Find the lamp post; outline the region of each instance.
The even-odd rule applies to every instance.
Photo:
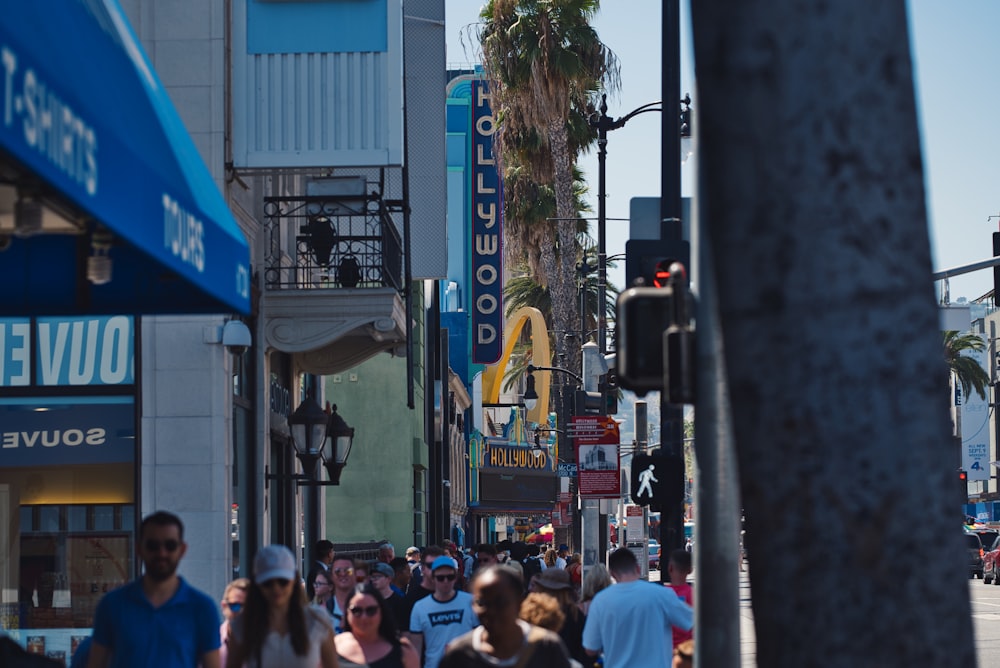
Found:
[[[582,385],[583,377],[569,370],[561,367],[549,367],[537,366],[529,364],[526,370],[526,388],[523,398],[526,407],[535,405],[538,399],[538,395],[535,388],[534,372],[539,371],[546,371],[562,373],[574,379],[578,384]],[[568,426],[572,408],[565,391],[565,384],[560,384],[558,411],[558,420],[560,424]],[[564,438],[560,441],[559,454],[559,461],[572,461],[576,458],[572,453],[572,440],[567,432],[559,432]],[[574,545],[580,545],[579,521],[574,523],[573,541]],[[569,491],[576,492],[572,486]]]
[[[606,314],[604,306],[607,295],[606,214],[606,178],[607,132],[623,127],[631,118],[643,113],[662,111],[662,105],[659,101],[645,104],[617,119],[608,116],[607,95],[603,94],[599,114],[593,114],[589,120],[590,126],[598,131],[598,294],[598,343],[600,354],[607,353],[606,338]]]
[[[317,403],[311,396],[307,396],[289,417],[288,421],[291,433],[291,438],[295,453],[301,464],[304,480],[315,480],[317,476],[317,464],[322,457],[322,449],[326,440],[325,435],[327,416]],[[307,549],[311,549],[318,539],[319,533],[319,517],[320,513],[318,489],[314,486],[308,486],[305,492],[305,523],[304,532]]]
[[[302,475],[290,476],[298,485],[305,488],[305,516],[304,539],[307,547],[311,548],[319,540],[320,528],[320,510],[318,486],[339,485],[341,472],[345,466],[353,443],[354,429],[349,427],[333,406],[329,415],[318,404],[310,394],[305,398],[288,418],[292,443],[303,471]],[[321,481],[317,465],[321,460],[329,475],[329,481]],[[269,479],[277,476],[269,475]]]

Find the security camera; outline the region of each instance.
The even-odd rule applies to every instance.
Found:
[[[247,351],[252,344],[252,339],[250,331],[246,324],[238,320],[229,320],[223,328],[222,343],[233,355],[241,355]]]

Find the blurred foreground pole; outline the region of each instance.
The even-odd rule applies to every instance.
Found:
[[[697,357],[696,364],[698,399],[695,414],[695,450],[697,470],[695,477],[695,505],[697,517],[693,555],[695,562],[695,620],[696,666],[738,668],[741,664],[741,651],[739,604],[739,513],[737,464],[732,440],[729,397],[724,364],[723,341],[716,310],[717,300],[710,253],[706,250],[699,223],[695,228],[695,243],[699,253],[695,281],[698,287],[697,314]]]
[[[967,566],[961,543],[947,402],[948,385],[931,274],[931,259],[905,0],[855,0],[787,2],[779,0],[700,0],[691,4],[698,95],[699,209],[706,234],[700,241],[711,258],[742,503],[745,513],[756,635],[757,666],[932,666],[943,668],[975,665]]]

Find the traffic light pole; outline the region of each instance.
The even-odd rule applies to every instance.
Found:
[[[682,240],[680,167],[681,163],[681,123],[679,113],[673,113],[675,101],[680,99],[680,33],[679,0],[664,0],[662,7],[662,98],[667,105],[668,113],[662,113],[661,194],[661,227],[660,238],[664,240]],[[683,406],[666,402],[666,390],[660,392],[661,448],[666,456],[683,460]],[[683,504],[661,508],[661,545],[665,554],[683,547]],[[682,479],[678,483],[683,485],[683,468],[681,467]],[[665,578],[661,569],[661,582]]]

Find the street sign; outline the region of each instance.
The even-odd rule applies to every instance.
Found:
[[[571,416],[569,428],[569,435],[573,438],[577,445],[616,445],[620,443],[619,425],[614,419],[608,416],[595,415]]]
[[[572,478],[577,476],[577,463],[558,463],[558,476],[561,478]]]

